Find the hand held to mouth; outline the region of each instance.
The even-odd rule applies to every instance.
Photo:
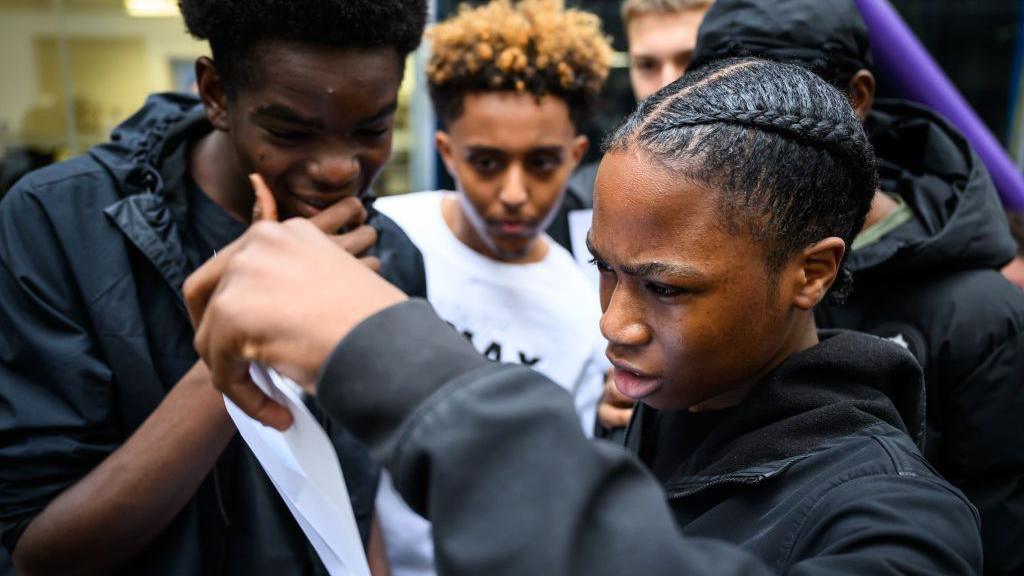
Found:
[[[327,236],[325,230],[335,230],[346,222],[365,221],[365,208],[354,198],[339,202],[311,220],[293,219],[281,224],[267,219],[277,213],[270,194],[258,177],[253,178],[260,221],[255,222],[247,233],[196,271],[185,283],[184,292],[192,321],[196,328],[195,347],[212,371],[214,385],[250,416],[278,429],[286,429],[292,422],[288,411],[265,396],[249,379],[248,366],[252,361],[269,365],[298,382],[311,394],[315,393],[315,381],[321,365],[344,336],[366,318],[407,298],[401,291],[388,283],[349,252],[361,253],[373,245],[374,236],[362,230],[371,228],[363,225],[343,235]]]
[[[350,196],[327,207],[322,211],[308,220],[330,237],[340,246],[349,253],[357,256],[365,253],[375,245],[377,240],[377,231],[366,223],[368,213],[358,197]],[[260,175],[255,173],[250,175],[250,179],[256,199],[254,206],[252,222],[267,221],[280,221],[279,214],[273,193]],[[360,259],[365,265],[376,271],[380,271],[380,262],[376,257],[368,256]],[[338,230],[348,230],[339,235]]]

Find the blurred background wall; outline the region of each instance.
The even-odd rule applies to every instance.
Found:
[[[174,0],[0,0],[0,195],[27,169],[80,153],[106,138],[114,125],[138,108],[150,92],[192,89],[192,62],[207,51],[205,44],[193,40],[186,34]],[[1024,0],[891,0],[988,125],[1019,162],[1024,162],[1024,119],[1020,85],[1024,50],[1022,24]],[[446,185],[450,182],[435,158],[432,148],[433,120],[420,76],[423,54],[411,59],[402,91],[393,160],[377,184],[377,193],[388,194]],[[600,14],[619,54],[598,115],[586,130],[596,143],[634,104],[626,70],[625,41],[617,0],[569,0],[572,4]],[[434,15],[442,18],[457,10],[458,0],[433,0]]]

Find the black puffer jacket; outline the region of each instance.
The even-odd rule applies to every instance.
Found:
[[[1024,416],[1024,296],[998,273],[1016,252],[1002,208],[986,170],[960,134],[940,118],[925,109],[908,103],[880,101],[866,124],[879,157],[883,191],[900,196],[913,210],[915,217],[873,244],[851,253],[848,262],[854,274],[854,293],[845,306],[820,306],[816,314],[819,326],[863,331],[900,342],[911,351],[923,367],[927,391],[927,432],[923,453],[947,479],[964,491],[981,513],[987,574],[1024,574],[1024,436],[1020,422]]]
[[[186,150],[190,141],[212,129],[197,99],[179,95],[153,96],[142,110],[115,131],[112,142],[90,150],[87,155],[31,173],[0,202],[0,526],[4,546],[13,551],[25,527],[54,497],[80,479],[129,437],[198,358],[193,348],[193,333],[181,294],[182,283],[196,264],[194,242],[187,231]],[[322,574],[324,569],[252,453],[236,436],[196,494],[169,527],[122,570],[126,574]],[[378,471],[352,436],[337,428],[330,431],[340,457],[364,539],[372,516]],[[380,233],[377,251],[391,280],[406,291],[423,293],[425,282],[420,254],[394,223],[377,215],[373,220]]]

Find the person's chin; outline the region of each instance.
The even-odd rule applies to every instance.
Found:
[[[519,260],[525,257],[529,251],[530,243],[520,243],[494,242],[493,247],[496,255],[500,260],[507,261],[514,261]]]

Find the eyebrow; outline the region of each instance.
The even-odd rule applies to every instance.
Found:
[[[630,59],[633,60],[647,59],[654,60],[673,59],[685,57],[692,57],[695,53],[695,49],[687,49],[670,53],[665,55],[645,52],[635,52],[630,54]]]
[[[275,119],[292,124],[300,125],[311,128],[322,128],[324,125],[322,119],[305,117],[292,109],[280,104],[271,104],[260,108],[256,110],[256,115],[263,117]],[[397,100],[394,100],[369,117],[359,122],[361,126],[371,124],[380,120],[392,114],[397,110],[398,104]]]
[[[398,100],[393,100],[371,116],[361,121],[360,126],[374,123],[396,112],[398,105]]]
[[[273,104],[261,107],[256,112],[257,116],[279,120],[292,124],[300,125],[312,128],[318,128],[323,126],[322,120],[317,118],[309,118],[305,117],[288,107],[278,104]]]
[[[647,262],[643,263],[623,264],[616,266],[619,270],[628,275],[636,277],[659,277],[684,278],[698,280],[704,278],[704,274],[696,268],[688,264],[657,262]],[[605,260],[593,246],[588,232],[586,240],[586,246],[588,250],[595,259],[603,262]]]
[[[507,154],[506,150],[500,148],[484,145],[473,145],[471,144],[466,146],[467,150],[472,152],[479,153]],[[528,153],[535,153],[554,154],[563,155],[563,146],[552,146],[540,146],[528,149]]]

